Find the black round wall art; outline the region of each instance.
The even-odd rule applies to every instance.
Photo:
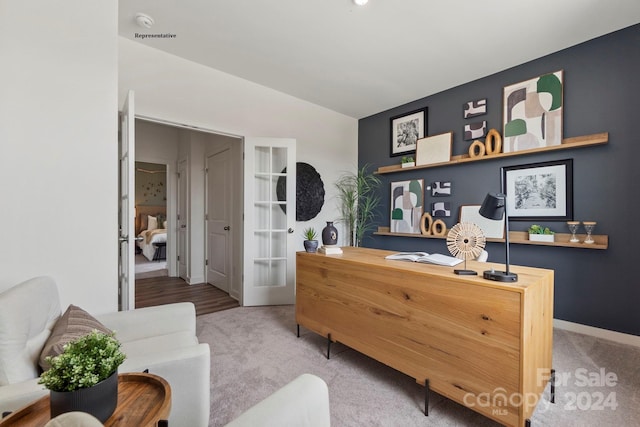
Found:
[[[320,211],[324,203],[325,191],[323,182],[319,173],[309,164],[301,162],[296,162],[296,221],[306,221],[315,217]],[[282,201],[286,200],[286,177],[283,176],[278,178],[276,186],[276,193],[278,201]],[[286,213],[286,205],[280,205],[283,211]],[[286,173],[286,168],[283,168],[282,173]]]

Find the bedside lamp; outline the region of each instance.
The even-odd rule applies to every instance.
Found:
[[[499,271],[489,270],[484,272],[482,276],[486,279],[503,282],[517,282],[517,274],[510,273],[509,268],[509,220],[506,209],[506,195],[502,193],[490,193],[487,194],[479,211],[480,215],[488,219],[495,220],[500,220],[505,217],[506,268],[506,271]]]

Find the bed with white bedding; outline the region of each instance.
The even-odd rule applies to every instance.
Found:
[[[136,206],[136,236],[139,238],[137,244],[143,254],[148,260],[153,261],[157,248],[153,243],[166,243],[167,239],[166,220],[166,206]]]
[[[153,245],[156,243],[166,243],[167,238],[167,234],[166,229],[161,229],[147,230],[149,229],[143,231],[137,236],[142,238],[137,242],[143,254],[148,260],[153,261],[157,247]]]

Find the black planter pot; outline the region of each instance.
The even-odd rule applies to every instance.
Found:
[[[50,391],[50,413],[52,418],[63,413],[75,411],[81,411],[91,414],[103,423],[111,416],[117,406],[118,394],[118,374],[116,370],[111,376],[92,387],[65,392]]]

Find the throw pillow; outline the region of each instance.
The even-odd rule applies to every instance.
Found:
[[[154,230],[158,228],[158,222],[157,217],[152,216],[148,216],[148,224],[147,229],[150,230]]]
[[[92,316],[81,308],[74,305],[70,305],[64,314],[57,321],[40,355],[39,364],[42,369],[46,371],[50,367],[45,359],[48,355],[54,357],[62,353],[64,345],[91,332],[95,329],[106,334],[111,334],[112,332]]]

